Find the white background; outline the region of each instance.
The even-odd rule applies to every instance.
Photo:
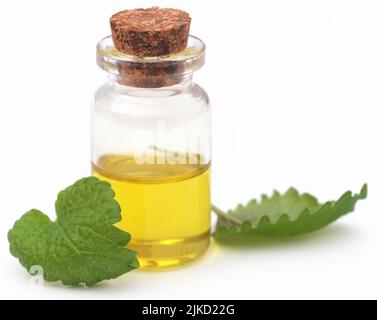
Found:
[[[375,187],[377,182],[376,120],[377,98],[377,1],[316,0],[204,1],[91,1],[13,0],[0,2],[0,169],[0,298],[141,299],[218,298],[264,299],[377,298],[377,196]],[[289,240],[257,243],[241,248],[222,247],[214,243],[206,257],[188,267],[168,272],[135,272],[90,289],[64,288],[56,284],[32,285],[28,274],[8,252],[7,232],[22,214],[35,207],[54,217],[54,203],[57,192],[89,173],[89,112],[94,90],[106,80],[106,74],[97,67],[95,61],[95,44],[104,36],[110,33],[108,19],[114,13],[122,9],[151,5],[182,8],[190,12],[193,18],[192,33],[202,38],[208,46],[207,65],[194,77],[210,94],[214,112],[213,202],[225,210],[274,189],[284,191],[291,186],[318,196],[321,201],[338,198],[345,190],[359,191],[363,183],[369,182],[369,199],[359,204],[356,211],[322,232]]]

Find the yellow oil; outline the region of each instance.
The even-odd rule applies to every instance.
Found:
[[[142,269],[159,269],[179,266],[194,260],[205,253],[210,242],[210,165],[188,164],[138,164],[131,155],[108,155],[100,158],[96,165],[92,164],[93,174],[100,179],[110,183],[116,194],[116,199],[121,206],[122,214],[122,221],[116,226],[130,233],[132,237],[129,246],[137,251],[140,264]]]

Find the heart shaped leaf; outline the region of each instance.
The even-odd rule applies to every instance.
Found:
[[[138,263],[135,252],[125,247],[130,240],[130,235],[112,225],[121,220],[120,207],[114,199],[115,194],[108,183],[102,182],[95,177],[91,177],[80,180],[59,194],[56,204],[57,217],[56,221],[52,221],[44,214],[37,210],[32,210],[24,215],[9,232],[8,237],[10,244],[10,250],[13,255],[18,258],[22,265],[29,271],[38,266],[43,269],[43,276],[46,281],[54,282],[61,280],[63,284],[76,286],[82,284],[91,286],[103,280],[115,278],[138,267]]]

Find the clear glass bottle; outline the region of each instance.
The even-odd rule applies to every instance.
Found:
[[[210,243],[210,204],[211,126],[211,117],[208,96],[202,88],[192,81],[193,73],[205,63],[205,44],[199,39],[190,35],[187,50],[178,54],[166,57],[138,58],[120,53],[114,48],[111,37],[104,38],[97,46],[97,61],[99,66],[109,74],[109,81],[97,90],[92,111],[92,165],[93,175],[111,183],[122,211],[122,220],[117,226],[131,234],[132,238],[129,246],[136,250],[142,269],[153,269],[173,267],[192,261],[205,253]]]

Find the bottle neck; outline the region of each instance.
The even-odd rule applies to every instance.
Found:
[[[110,80],[117,82],[115,83],[129,87],[148,89],[156,89],[189,86],[192,77],[192,73],[199,69],[204,65],[205,59],[205,45],[200,39],[193,36],[190,36],[185,50],[177,54],[169,56],[137,58],[133,56],[122,54],[114,48],[112,36],[108,36],[100,41],[97,45],[97,64],[104,70],[111,74],[117,75]]]

